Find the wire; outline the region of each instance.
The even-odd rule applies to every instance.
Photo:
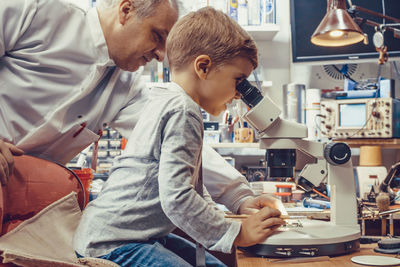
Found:
[[[378,64],[378,71],[376,81],[377,85],[379,83],[381,75],[382,67],[383,64]],[[377,88],[379,88],[378,86]]]
[[[327,117],[321,114],[317,114],[314,118],[314,124],[316,125],[317,129],[319,132],[319,133],[324,134],[321,128],[320,129],[321,119],[320,120],[319,124],[317,121],[317,117],[324,118],[325,118]]]
[[[400,79],[400,73],[397,66],[397,62],[394,61],[392,62],[396,73],[397,78]]]
[[[324,198],[325,198],[330,201],[330,198],[327,196],[318,191],[314,188],[313,187],[313,192],[314,192],[323,197]]]

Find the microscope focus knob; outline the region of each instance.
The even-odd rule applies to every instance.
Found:
[[[349,146],[345,143],[335,142],[331,142],[326,145],[324,151],[324,155],[325,159],[331,164],[334,165],[339,165],[344,164],[350,160],[351,156],[351,151]]]

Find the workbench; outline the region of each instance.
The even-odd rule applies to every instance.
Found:
[[[289,266],[298,267],[324,267],[335,266],[339,267],[354,266],[364,266],[351,262],[351,258],[355,256],[366,255],[380,255],[384,256],[395,257],[395,255],[376,253],[372,249],[379,245],[376,243],[373,244],[361,244],[360,251],[354,253],[341,256],[308,258],[313,261],[297,262],[291,262],[288,260],[294,260],[291,258],[285,258],[281,259],[277,258],[267,258],[259,257],[243,252],[239,250],[236,250],[236,259],[237,267],[247,267],[280,266],[291,267]],[[307,259],[301,259],[304,260],[309,260]]]

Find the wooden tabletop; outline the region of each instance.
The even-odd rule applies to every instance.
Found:
[[[336,139],[333,141],[338,142],[345,142],[351,147],[357,148],[358,147],[368,145],[375,145],[380,146],[384,148],[391,148],[396,149],[400,148],[400,139],[398,138],[369,138],[356,139],[351,138],[347,139]]]
[[[297,262],[284,261],[288,259],[268,258],[257,257],[253,255],[237,250],[236,257],[237,267],[247,267],[280,266],[291,267],[289,266],[298,267],[327,267],[334,266],[341,267],[352,266],[356,266],[360,267],[361,265],[351,262],[351,258],[355,256],[366,255],[380,255],[384,256],[395,257],[395,255],[376,253],[372,250],[377,246],[377,243],[373,244],[367,244],[361,245],[360,251],[350,254],[341,256],[329,257],[310,258],[309,257],[310,261],[302,262]],[[308,260],[307,258],[302,260]]]

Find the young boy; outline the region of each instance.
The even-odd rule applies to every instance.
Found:
[[[74,247],[78,255],[104,258],[124,266],[190,266],[195,264],[195,248],[193,244],[171,233],[177,227],[208,249],[229,253],[234,245],[243,246],[250,246],[262,241],[284,222],[278,218],[280,212],[266,207],[242,222],[226,219],[223,212],[219,211],[203,186],[201,176],[201,156],[203,132],[203,125],[200,107],[215,116],[226,109],[226,104],[239,97],[235,89],[237,84],[247,77],[257,65],[257,49],[253,40],[240,26],[226,15],[211,8],[204,8],[198,11],[190,13],[176,23],[167,38],[167,53],[171,69],[172,83],[166,88],[152,88],[151,97],[130,137],[124,153],[116,159],[108,180],[99,196],[87,206],[74,238]],[[224,265],[208,253],[205,258],[207,266],[222,266]]]

